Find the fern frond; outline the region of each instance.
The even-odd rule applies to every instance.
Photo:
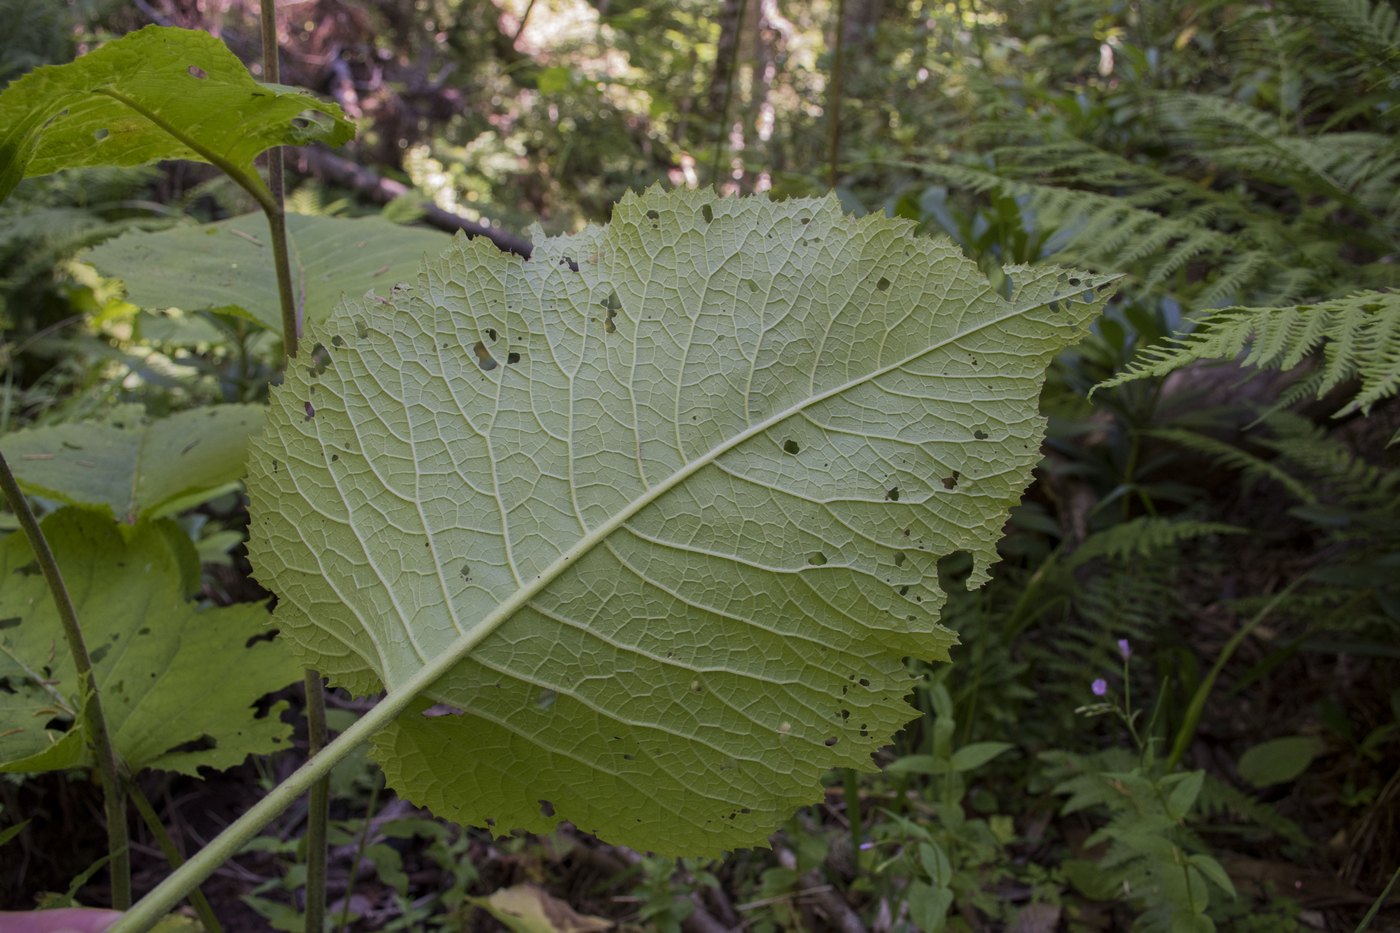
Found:
[[[1170,135],[1180,149],[1221,168],[1288,186],[1303,194],[1328,197],[1382,223],[1393,220],[1395,188],[1400,175],[1400,146],[1391,135],[1367,132],[1345,132],[1298,135],[1277,116],[1220,96],[1180,93],[1158,96],[1160,113],[1171,130]]]
[[[1073,568],[1100,557],[1119,560],[1135,557],[1148,557],[1159,551],[1176,550],[1182,542],[1196,538],[1222,534],[1245,534],[1248,530],[1235,526],[1221,523],[1143,516],[1111,527],[1088,537],[1069,559],[1066,566]]]
[[[1275,464],[1252,454],[1230,443],[1186,429],[1156,429],[1148,432],[1152,437],[1169,441],[1179,446],[1204,454],[1224,466],[1235,469],[1254,479],[1267,479],[1279,483],[1297,499],[1306,503],[1316,502],[1316,496],[1309,487]]]
[[[1328,24],[1352,47],[1355,54],[1377,60],[1382,63],[1393,64],[1400,55],[1400,15],[1392,3],[1382,0],[1308,0],[1291,4],[1300,14]]]
[[[1376,513],[1400,511],[1400,471],[1386,469],[1372,464],[1341,441],[1329,436],[1323,428],[1298,415],[1282,412],[1268,418],[1265,423],[1273,436],[1262,442],[1277,452],[1281,459],[1308,477],[1313,487],[1327,489],[1330,499],[1351,508]]]
[[[1316,391],[1319,398],[1346,380],[1357,379],[1360,385],[1355,396],[1337,413],[1338,417],[1357,411],[1368,414],[1375,402],[1400,392],[1400,292],[1365,292],[1313,305],[1269,308],[1231,308],[1209,314],[1192,334],[1146,350],[1124,372],[1096,387],[1095,391],[1150,377],[1162,377],[1197,360],[1230,360],[1250,348],[1241,363],[1254,368],[1291,369],[1320,347],[1324,353]]]
[[[1311,848],[1311,841],[1296,823],[1279,813],[1275,808],[1253,796],[1245,793],[1207,773],[1197,804],[1204,815],[1214,818],[1225,816],[1256,826],[1300,848]]]

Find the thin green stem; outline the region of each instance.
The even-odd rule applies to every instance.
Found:
[[[1182,723],[1177,732],[1165,769],[1167,773],[1173,772],[1179,764],[1191,742],[1204,711],[1205,704],[1221,671],[1246,637],[1280,604],[1302,583],[1305,577],[1299,577],[1277,594],[1226,643],[1209,672],[1199,685],[1193,695]]]
[[[131,871],[125,801],[120,767],[105,719],[90,656],[86,647],[74,605],[62,577],[58,564],[36,517],[2,454],[0,454],[0,487],[28,540],[51,593],[76,671],[82,698],[80,708],[85,720],[104,794],[104,810],[107,827],[112,906],[120,911],[131,906]]]
[[[1383,891],[1372,904],[1363,918],[1358,925],[1354,933],[1364,933],[1369,927],[1392,892],[1400,878],[1400,867],[1397,867]]]
[[[126,786],[131,800],[172,868],[179,868],[185,860],[151,803],[134,781],[127,781]],[[189,900],[206,932],[211,933],[222,933],[223,929],[204,894],[197,887],[189,894]]]
[[[285,356],[288,361],[296,356],[301,329],[294,296],[285,221],[283,156],[281,146],[267,150],[269,202],[264,209],[269,225],[280,302]],[[306,847],[305,929],[310,933],[322,933],[324,928],[327,870],[327,837],[329,778],[327,774],[310,787]],[[309,750],[312,759],[326,747],[328,733],[325,718],[324,687],[320,673],[308,668],[304,673]],[[280,63],[275,0],[260,0],[260,27],[265,81],[280,82]]]
[[[326,907],[327,877],[327,843],[329,788],[329,774],[313,784],[310,790],[307,829],[305,842],[307,870],[305,898],[305,929],[310,933],[323,933]],[[325,714],[323,681],[318,672],[308,669],[305,673],[309,755],[313,758],[322,752],[327,745],[328,733]]]
[[[288,243],[286,232],[284,198],[284,171],[282,147],[273,147],[266,151],[269,198],[267,202],[260,202],[269,223],[279,296],[285,353],[289,359],[296,356],[301,328],[298,318],[291,278]],[[275,6],[275,0],[261,0],[260,17],[264,79],[272,83],[280,82],[280,63]]]
[[[341,914],[336,928],[343,933],[349,929],[351,905],[358,877],[359,867],[367,847],[372,824],[377,809],[382,780],[376,780],[371,790],[364,820],[361,827],[348,876]]]

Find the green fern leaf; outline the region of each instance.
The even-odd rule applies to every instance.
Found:
[[[1262,368],[1292,368],[1320,348],[1323,354],[1316,391],[1319,398],[1345,381],[1355,379],[1360,383],[1354,396],[1336,415],[1341,416],[1357,411],[1367,414],[1375,403],[1400,391],[1400,292],[1365,292],[1313,305],[1267,308],[1230,308],[1210,313],[1191,335],[1146,350],[1126,371],[1096,387],[1095,391],[1146,378],[1164,376],[1198,360],[1233,360],[1249,348],[1241,363]]]

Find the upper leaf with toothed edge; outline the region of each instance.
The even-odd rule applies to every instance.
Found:
[[[69,168],[100,165],[137,165],[164,159],[187,159],[214,163],[240,181],[262,189],[252,160],[270,147],[318,142],[339,146],[355,132],[338,107],[292,88],[257,82],[223,42],[202,31],[149,26],[108,43],[68,64],[38,67],[0,92],[0,201],[23,179]]]

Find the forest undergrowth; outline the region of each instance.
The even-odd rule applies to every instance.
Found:
[[[164,596],[141,596],[150,616],[223,628],[221,648],[271,685],[208,675],[214,713],[175,745],[129,749],[130,890],[141,897],[291,775],[309,756],[303,664],[286,656],[299,584],[260,556],[242,465],[251,448],[283,458],[253,469],[254,510],[294,459],[258,440],[265,411],[301,411],[279,439],[333,410],[325,396],[279,402],[271,386],[328,385],[352,329],[326,323],[342,293],[388,306],[457,229],[513,254],[557,249],[554,238],[628,220],[626,193],[653,186],[788,201],[834,192],[842,211],[948,239],[1010,304],[1039,286],[1042,263],[1064,289],[1048,307],[1108,301],[1085,337],[1053,357],[1038,401],[1047,419],[1032,483],[1001,525],[990,572],[969,544],[928,565],[945,598],[938,621],[958,635],[950,662],[905,655],[912,718],[862,771],[831,766],[819,804],[800,807],[769,837],[769,846],[681,858],[600,840],[593,825],[513,832],[442,819],[396,792],[381,767],[383,749],[349,751],[330,774],[324,884],[307,882],[316,807],[301,799],[275,816],[181,906],[168,929],[934,931],[1400,930],[1400,13],[1392,2],[309,0],[274,4],[295,135],[232,140],[228,160],[189,146],[132,166],[32,157],[0,129],[0,446],[75,587],[80,610],[116,605],[129,590],[80,561],[94,540],[160,578]],[[119,900],[109,790],[88,739],[85,694],[62,697],[58,633],[45,662],[28,665],[46,593],[17,514],[0,513],[0,908],[110,907]],[[0,0],[0,83],[80,56],[149,25],[208,32],[265,79],[257,2]],[[265,168],[252,157],[285,148],[287,234],[311,334],[297,341],[267,250]],[[324,724],[336,736],[396,685],[387,669],[328,671]],[[517,325],[504,284],[491,338],[461,347],[469,368],[500,377],[536,361],[496,335]],[[633,320],[625,286],[599,285],[591,300],[602,339]],[[86,446],[103,481],[71,480],[64,457]],[[911,482],[881,479],[881,508],[906,508]],[[970,469],[925,478],[934,494],[971,485]],[[222,447],[182,475],[185,438]],[[775,458],[811,454],[816,442],[776,436]],[[423,704],[427,723],[462,712],[440,695]],[[703,204],[697,229],[726,222],[724,201]],[[994,417],[959,443],[999,441]],[[190,66],[190,80],[224,80],[212,66]],[[902,287],[875,275],[871,301]]]

